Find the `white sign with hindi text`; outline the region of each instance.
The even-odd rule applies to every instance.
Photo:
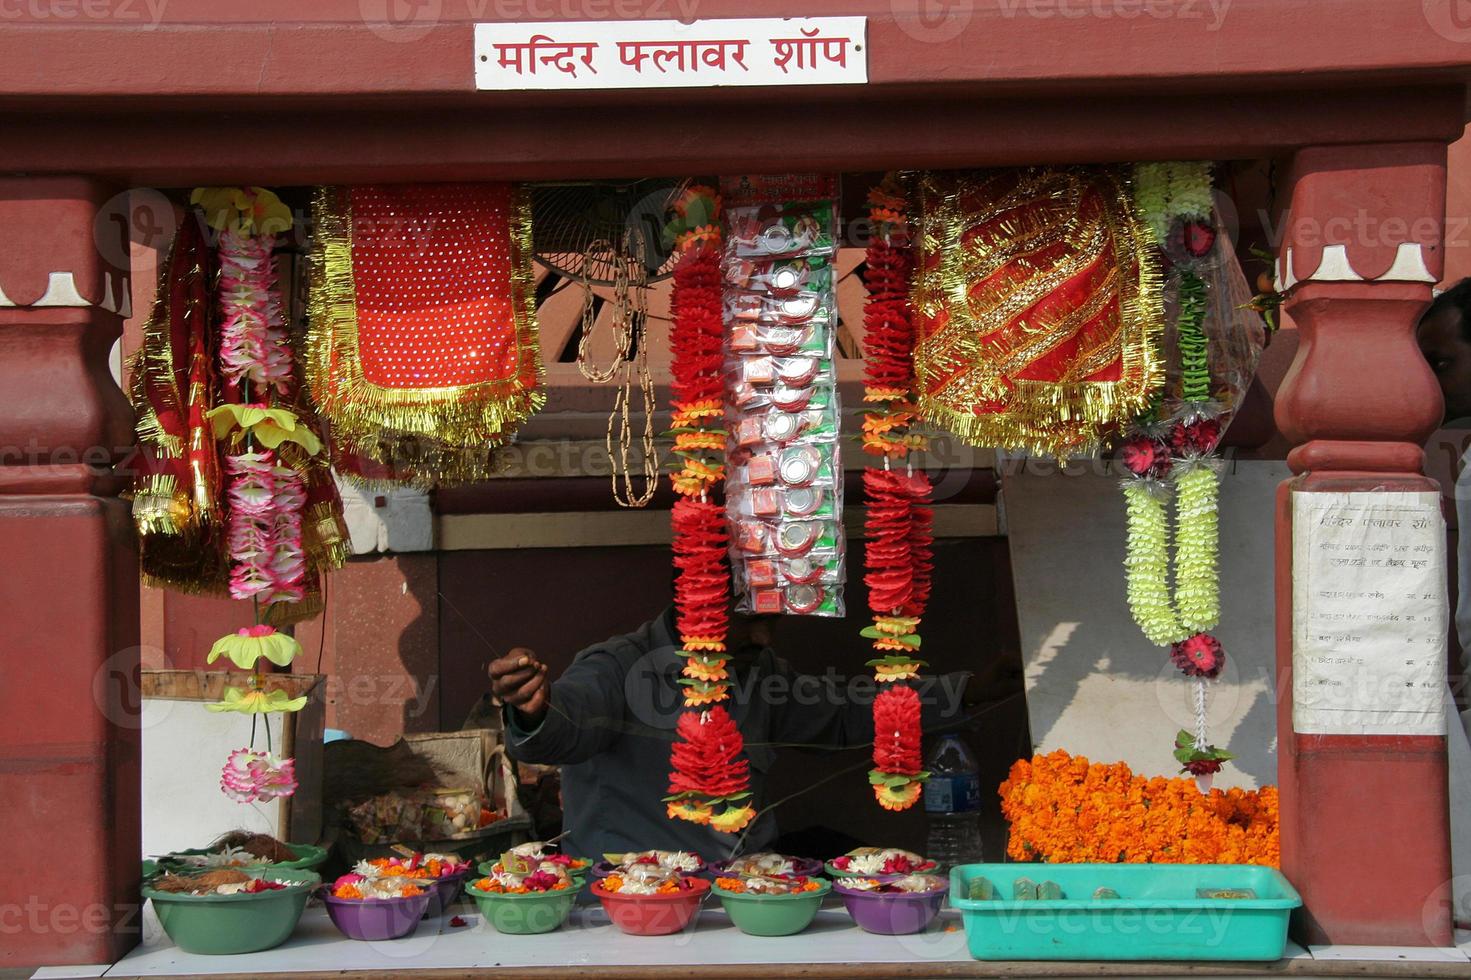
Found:
[[[1439,494],[1424,492],[1293,492],[1293,729],[1300,734],[1445,735],[1448,634],[1446,535]]]
[[[475,24],[474,53],[477,90],[587,89],[858,84],[867,82],[866,16],[727,19],[698,20],[687,24],[678,21],[504,22]]]

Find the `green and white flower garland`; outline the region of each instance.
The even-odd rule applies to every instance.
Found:
[[[1232,755],[1207,743],[1207,681],[1218,676],[1224,664],[1224,650],[1211,632],[1220,621],[1218,498],[1219,494],[1219,458],[1215,452],[1220,435],[1219,405],[1212,401],[1207,346],[1203,325],[1207,306],[1204,282],[1191,269],[1181,268],[1178,275],[1179,306],[1177,333],[1181,356],[1180,408],[1168,423],[1144,419],[1122,446],[1122,459],[1132,477],[1124,482],[1128,537],[1125,560],[1127,600],[1134,619],[1150,643],[1171,647],[1171,660],[1194,681],[1195,732],[1179,731],[1174,753],[1183,768],[1204,782]],[[1167,505],[1174,501],[1174,589],[1169,584],[1171,536]]]

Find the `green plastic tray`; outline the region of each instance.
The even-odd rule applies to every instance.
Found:
[[[1275,869],[1248,865],[1077,864],[1006,863],[961,865],[951,871],[950,905],[961,911],[971,955],[980,960],[1278,960],[1284,953],[1290,912],[1303,903],[1293,886]],[[1062,900],[1012,900],[1013,882],[1022,877],[1059,884]],[[1255,899],[1212,899],[1197,897],[1200,889],[1253,889]],[[992,900],[968,899],[971,881],[988,878],[998,898]],[[1120,898],[1095,900],[1092,896],[1099,887],[1113,888]]]

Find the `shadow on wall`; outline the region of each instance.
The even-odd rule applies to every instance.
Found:
[[[1168,651],[1146,641],[1129,615],[1122,562],[1125,546],[1124,510],[1117,476],[1093,471],[1060,473],[1052,466],[1006,475],[1002,490],[1012,548],[1031,732],[1039,752],[1061,748],[1102,762],[1124,761],[1143,774],[1173,774],[1180,768],[1171,755],[1174,734],[1181,728],[1193,728],[1193,685],[1169,662]],[[1274,496],[1278,483],[1290,473],[1283,462],[1253,460],[1230,463],[1222,477],[1221,510],[1222,623],[1216,633],[1228,652],[1223,676],[1210,686],[1209,737],[1238,756],[1216,780],[1217,786],[1252,786],[1276,782],[1276,705],[1274,613]]]

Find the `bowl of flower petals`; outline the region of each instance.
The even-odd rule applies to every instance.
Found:
[[[583,880],[573,877],[563,865],[547,862],[534,862],[528,857],[520,859],[524,863],[518,868],[516,861],[507,854],[499,864],[510,864],[510,870],[501,870],[471,882],[466,891],[476,903],[487,922],[500,933],[521,935],[550,932],[560,927],[568,918]]]
[[[825,869],[830,876],[838,880],[847,877],[884,878],[934,872],[938,867],[937,863],[912,852],[895,848],[860,847],[827,862]]]
[[[711,869],[719,877],[762,877],[781,878],[798,876],[810,878],[820,874],[823,869],[822,862],[812,859],[787,856],[768,852],[759,852],[730,859],[712,864]]]
[[[604,860],[593,865],[591,871],[593,878],[604,878],[636,868],[656,868],[675,872],[685,875],[696,875],[706,870],[706,864],[697,852],[650,850],[620,854],[604,854]]]
[[[250,869],[220,868],[185,874],[165,873],[146,881],[141,890],[144,898],[151,900],[163,929],[180,949],[189,953],[227,955],[255,952],[279,946],[291,935],[301,917],[312,890],[320,883],[320,877],[312,871],[255,867]]]
[[[903,935],[921,932],[937,917],[948,891],[948,882],[938,875],[915,874],[889,879],[854,877],[841,878],[834,882],[833,889],[841,898],[856,924],[865,931],[883,935]]]
[[[544,842],[535,841],[513,846],[499,860],[483,862],[477,868],[482,875],[493,877],[507,869],[506,855],[511,857],[511,871],[520,870],[522,860],[529,860],[533,867],[555,873],[558,869],[577,879],[585,879],[592,863],[589,859],[570,856],[555,850],[555,846]]]
[[[367,859],[354,864],[353,872],[366,878],[408,878],[431,894],[425,914],[432,917],[440,915],[455,899],[463,882],[470,872],[472,865],[453,854],[411,852],[405,856]]]
[[[434,895],[434,887],[431,882],[404,877],[368,877],[355,873],[340,876],[323,896],[331,922],[349,939],[371,941],[398,939],[413,933]]]
[[[637,865],[611,874],[591,884],[591,891],[599,900],[612,921],[625,933],[644,936],[667,935],[682,931],[693,919],[711,887],[708,881],[654,865]]]
[[[733,923],[745,934],[756,936],[785,936],[801,932],[810,924],[832,886],[826,879],[790,875],[782,877],[718,877],[713,887]]]

